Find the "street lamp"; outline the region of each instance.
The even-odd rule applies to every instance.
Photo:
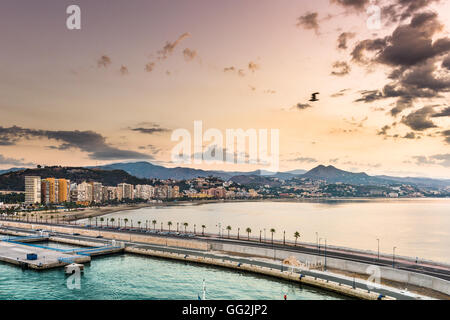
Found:
[[[393,250],[393,268],[395,268],[395,252],[396,248],[394,245]]]
[[[325,239],[325,262],[324,271],[326,271],[327,265],[327,239]]]
[[[316,245],[319,250],[319,243],[318,232],[316,232]]]
[[[378,243],[378,262],[380,259],[380,239],[378,238],[376,239]]]

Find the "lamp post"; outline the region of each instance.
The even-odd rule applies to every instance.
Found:
[[[394,245],[393,250],[393,268],[395,268],[395,252],[396,248]]]
[[[320,253],[319,247],[319,243],[318,232],[316,232],[316,245]]]
[[[327,264],[327,239],[325,239],[325,264],[324,269],[326,272]]]
[[[378,262],[380,259],[380,240],[381,239],[377,238],[378,246]]]

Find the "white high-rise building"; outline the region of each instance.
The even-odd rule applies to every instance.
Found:
[[[30,204],[41,203],[41,177],[39,176],[25,176],[25,204]]]

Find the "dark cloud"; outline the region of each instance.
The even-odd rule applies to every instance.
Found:
[[[408,126],[412,129],[416,131],[423,131],[432,128],[438,127],[432,122],[430,118],[435,112],[432,106],[426,106],[416,111],[412,112],[408,115],[403,117],[401,121],[404,124]]]
[[[354,38],[356,35],[356,33],[348,32],[344,32],[340,34],[337,41],[337,48],[340,49],[344,50],[348,48],[347,44],[348,40]]]
[[[318,13],[316,12],[309,12],[304,15],[299,17],[298,19],[297,26],[303,28],[307,30],[314,30],[318,35],[319,33]]]
[[[110,57],[106,55],[104,55],[100,57],[97,62],[97,66],[100,68],[102,67],[106,68],[113,63]]]
[[[447,107],[442,110],[438,112],[433,114],[432,117],[450,117],[450,106]]]
[[[299,103],[295,105],[294,108],[298,110],[303,110],[313,107],[309,104],[307,104]]]
[[[391,127],[392,126],[386,125],[382,127],[381,130],[378,131],[377,135],[381,135],[386,136],[389,129],[390,131]]]
[[[100,134],[93,131],[56,131],[31,129],[15,126],[11,127],[0,127],[0,141],[8,141],[12,144],[16,144],[22,139],[30,140],[33,139],[43,139],[54,140],[62,144],[54,148],[61,150],[65,150],[75,148],[88,153],[89,157],[96,160],[152,159],[153,158],[149,155],[132,151],[119,149],[112,146],[106,142],[106,138]]]
[[[419,137],[420,136],[415,136],[417,135],[413,132],[410,132],[408,133],[402,138],[407,139],[418,139]]]
[[[378,64],[392,68],[388,78],[392,81],[385,85],[383,89],[371,91],[371,94],[365,94],[356,101],[369,102],[389,98],[396,98],[396,104],[391,110],[391,115],[396,116],[406,109],[414,106],[414,101],[419,98],[425,98],[429,99],[439,97],[444,93],[450,91],[450,77],[439,69],[440,62],[446,54],[450,53],[450,37],[436,38],[436,34],[442,30],[442,25],[439,21],[436,13],[430,12],[415,13],[410,22],[397,27],[392,34],[383,38],[362,40],[357,44],[352,52],[352,60],[357,63],[369,66]]]
[[[449,53],[443,61],[442,64],[442,68],[447,68],[445,69],[450,70],[450,55]]]
[[[399,22],[411,17],[415,13],[424,9],[432,3],[437,3],[441,0],[394,0],[393,2],[381,8],[381,12],[382,16],[388,25],[389,24]]]
[[[370,0],[330,0],[330,3],[334,3],[339,5],[347,9],[357,11],[364,11],[365,7],[370,3]]]
[[[445,138],[444,139],[447,144],[450,144],[450,130],[446,130],[442,132],[441,131],[441,135]]]
[[[183,54],[185,61],[189,62],[195,59],[198,55],[197,51],[187,48],[183,50]]]
[[[139,132],[145,134],[152,134],[168,132],[169,130],[170,129],[160,127],[160,126],[156,124],[153,124],[149,127],[144,127],[130,128],[131,131]]]
[[[350,73],[351,69],[350,65],[347,62],[343,61],[337,61],[332,64],[333,69],[330,75],[339,76],[344,76]]]
[[[376,90],[365,90],[360,92],[360,93],[362,96],[362,97],[354,101],[357,102],[361,102],[370,103],[375,101],[378,100],[383,97],[382,93],[380,91]]]

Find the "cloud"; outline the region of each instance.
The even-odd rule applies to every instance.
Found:
[[[332,70],[331,75],[338,76],[344,76],[350,73],[351,69],[350,65],[347,62],[343,61],[335,61],[332,66],[334,70]]]
[[[346,92],[350,90],[351,89],[343,89],[331,95],[331,97],[335,98],[339,97],[344,96]]]
[[[102,67],[106,68],[113,63],[110,57],[106,55],[102,55],[98,60],[97,62],[97,66],[100,68]]]
[[[418,131],[423,131],[428,129],[438,127],[429,119],[435,112],[432,106],[427,106],[413,112],[408,115],[403,117],[401,121],[404,124],[408,126],[412,129]]]
[[[442,132],[441,131],[441,135],[445,138],[445,142],[448,144],[450,144],[450,130],[446,130]]]
[[[122,65],[119,71],[120,71],[120,74],[124,76],[129,74],[129,71],[127,67],[123,65]]]
[[[340,34],[337,41],[337,48],[340,49],[344,50],[348,48],[347,45],[348,40],[354,38],[356,35],[356,33],[348,32],[344,32]]]
[[[414,156],[413,159],[414,159],[416,164],[419,165],[439,165],[445,167],[450,167],[450,154],[435,154],[437,155],[429,156]]]
[[[317,163],[318,161],[317,159],[309,157],[297,157],[292,159],[286,160],[292,162],[309,163]]]
[[[437,3],[441,0],[396,0],[391,3],[381,8],[381,12],[382,16],[387,23],[388,24],[399,22],[411,17],[415,13],[425,8],[432,3]]]
[[[160,127],[158,124],[149,123],[141,123],[140,125],[142,126],[134,128],[128,128],[132,131],[139,132],[145,134],[149,134],[151,135],[157,133],[162,133],[170,131],[169,129]]]
[[[447,68],[445,69],[450,70],[450,55],[449,53],[443,61],[442,64],[442,68]]]
[[[260,68],[260,67],[257,63],[250,61],[248,65],[248,69],[253,72],[254,72]]]
[[[105,137],[100,134],[93,131],[57,131],[33,129],[24,128],[16,126],[10,127],[0,127],[0,141],[8,141],[12,144],[16,144],[23,139],[29,140],[34,139],[44,139],[53,140],[62,143],[53,149],[64,150],[75,148],[88,153],[90,159],[101,160],[149,159],[153,159],[150,155],[128,150],[124,150],[116,148],[107,143]]]
[[[24,159],[17,159],[4,157],[4,156],[0,154],[0,165],[4,165],[19,166],[30,166],[34,165],[34,163],[30,163],[24,162]]]
[[[299,110],[303,110],[313,107],[309,104],[297,103],[294,107],[295,109]]]
[[[364,96],[356,101],[372,102],[380,99],[395,98],[397,103],[391,110],[391,115],[396,116],[408,108],[413,107],[416,99],[421,98],[429,99],[439,97],[444,93],[450,91],[450,76],[439,70],[439,66],[444,64],[442,60],[446,54],[450,53],[450,37],[437,38],[436,34],[441,31],[443,26],[439,21],[436,13],[432,12],[415,13],[409,24],[402,24],[395,29],[392,34],[383,38],[368,39],[358,42],[351,54],[353,62],[369,66],[378,64],[392,68],[388,78],[392,81],[386,84],[383,89],[371,91],[373,94]]]
[[[236,71],[236,68],[233,66],[229,67],[225,67],[224,69],[224,72],[232,72]]]
[[[183,50],[183,55],[186,62],[189,62],[195,59],[198,55],[198,54],[196,50],[192,50],[188,48],[187,48]]]
[[[365,7],[370,3],[370,0],[330,0],[330,3],[334,3],[343,7],[349,10],[358,11],[356,12],[364,11]]]
[[[154,62],[150,62],[146,64],[145,69],[146,72],[152,72],[155,66],[155,63]]]
[[[298,18],[297,26],[303,28],[307,30],[314,30],[316,34],[319,34],[318,12],[309,12]]]
[[[450,117],[450,106],[447,106],[447,107],[440,111],[432,115],[432,117]]]
[[[157,56],[158,60],[164,60],[168,58],[173,52],[176,47],[185,39],[191,37],[191,33],[186,32],[181,35],[173,42],[166,42],[166,44],[162,49],[157,52]]]

